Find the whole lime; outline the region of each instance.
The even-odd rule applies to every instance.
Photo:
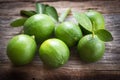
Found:
[[[85,61],[86,62],[94,62],[100,59],[100,57],[101,59],[103,55],[105,50],[105,44],[101,41],[99,39],[95,34],[94,37],[91,35],[87,35],[85,36],[79,41],[78,46],[78,50],[81,60]]]
[[[35,37],[35,39],[37,43],[41,43],[45,40],[49,38],[52,34],[53,33],[54,27],[55,26],[54,23],[53,19],[47,15],[43,14],[38,14],[34,15],[27,19],[27,20],[24,25],[24,33],[30,35],[34,35]]]
[[[22,65],[27,64],[31,62],[35,54],[36,48],[37,47],[34,39],[31,37],[30,36],[21,34],[22,35],[18,35],[12,38],[9,42],[7,46],[7,54],[12,63],[16,65]]]
[[[43,42],[40,47],[39,50],[39,55],[44,64],[51,68],[56,68],[61,66],[67,62],[69,58],[69,53],[70,55],[69,49],[66,44],[62,41],[58,39],[52,38],[54,39],[49,39]]]
[[[56,27],[55,32],[55,36],[65,42],[69,47],[73,46],[79,41],[82,36],[82,34],[81,30],[78,25],[75,24],[71,22],[64,22],[62,23]]]

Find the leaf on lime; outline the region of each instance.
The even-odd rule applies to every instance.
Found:
[[[46,5],[47,4],[36,3],[36,12],[39,14],[46,14],[50,16],[56,21],[58,21],[58,14],[56,9],[52,6]]]
[[[87,16],[86,14],[82,13],[74,12],[73,15],[74,17],[78,22],[81,26],[87,30],[92,32],[92,24],[90,20]]]
[[[39,14],[44,14],[45,13],[46,5],[40,3],[36,3],[36,12]]]
[[[68,8],[66,11],[61,14],[59,18],[59,22],[63,22],[68,15],[71,11],[71,8]]]
[[[36,3],[36,12],[39,14],[45,14],[46,10],[46,8],[50,5],[46,4]]]
[[[47,6],[46,9],[45,14],[49,15],[50,16],[56,20],[57,22],[58,20],[58,14],[56,9],[55,8],[51,6]]]
[[[112,41],[113,39],[113,38],[110,32],[104,29],[100,29],[100,30],[95,31],[95,33],[99,38],[101,40],[105,42]]]
[[[100,13],[98,11],[92,10],[90,10],[86,12],[85,13],[89,19],[90,19],[93,25],[94,30],[105,29],[105,23],[104,16]]]
[[[28,18],[22,18],[18,19],[14,21],[10,24],[12,27],[18,27],[23,26],[25,22],[27,19]]]
[[[21,10],[20,13],[21,16],[29,17],[35,15],[37,13],[35,11],[31,11]]]

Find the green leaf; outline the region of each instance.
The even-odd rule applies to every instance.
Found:
[[[59,18],[59,22],[63,22],[64,20],[70,12],[71,10],[69,7],[66,11],[61,14]]]
[[[23,26],[25,22],[27,19],[28,18],[22,18],[18,19],[14,21],[10,24],[12,27],[18,27]]]
[[[82,27],[91,32],[92,32],[92,24],[90,20],[87,16],[86,14],[82,13],[74,12],[73,15],[74,17]]]
[[[37,13],[34,11],[29,11],[21,10],[20,12],[21,16],[29,17],[35,15]]]
[[[57,21],[58,21],[58,15],[57,11],[54,7],[50,6],[47,6],[46,9],[45,13],[53,18]]]
[[[110,41],[114,40],[113,39],[113,38],[110,32],[104,29],[100,29],[96,31],[95,30],[95,34],[99,37],[99,39],[105,42]]]
[[[45,5],[40,3],[36,3],[36,12],[39,14],[44,14],[47,6],[49,5]]]
[[[36,12],[39,14],[46,14],[50,16],[56,21],[58,21],[58,14],[55,8],[51,6],[44,4],[36,3]]]

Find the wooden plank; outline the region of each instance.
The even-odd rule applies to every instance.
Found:
[[[1,3],[6,2],[37,2],[35,1],[40,2],[51,2],[64,1],[69,1],[74,2],[72,1],[76,2],[75,1],[79,2],[84,1],[106,1],[104,0],[0,0],[0,2],[3,2]],[[108,1],[112,1],[110,0],[105,0]],[[120,1],[118,0],[113,0],[116,1]]]
[[[117,1],[95,1],[79,2],[73,2],[64,1],[60,1],[56,2],[42,2],[46,4],[52,5],[58,9],[56,10],[60,13],[66,9],[67,8],[69,7],[67,6],[65,5],[68,4],[70,5],[68,6],[71,7],[73,12],[76,11],[83,12],[89,9],[93,9],[101,12],[102,13],[106,14],[107,12],[107,14],[110,13],[108,14],[112,13],[110,14],[116,13],[120,13],[120,11],[119,7],[120,3]],[[1,3],[0,8],[0,15],[3,16],[16,16],[14,15],[18,16],[19,15],[19,11],[22,10],[35,10],[35,4],[30,2],[17,2],[13,3]]]
[[[31,66],[31,65],[21,67],[17,67],[11,66],[10,64],[8,65],[2,65],[0,74],[1,75],[0,80],[119,80],[120,76],[119,75],[119,71],[98,71],[94,70],[90,71],[85,70],[81,70],[78,68],[63,67],[56,69],[53,70],[47,69],[40,65],[38,66],[39,65],[35,65]]]

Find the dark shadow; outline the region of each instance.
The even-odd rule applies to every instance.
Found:
[[[96,71],[96,72],[90,72],[90,73],[89,72],[83,72],[83,74],[82,74],[82,71],[81,74],[78,73],[78,74],[77,73],[74,73],[72,74],[73,76],[70,76],[71,74],[61,73],[61,75],[57,75],[60,74],[59,72],[58,74],[53,74],[53,75],[46,76],[44,77],[44,80],[120,80],[120,77],[119,74],[109,74],[108,73],[106,74],[103,72],[100,71],[100,72],[99,71]],[[83,75],[83,74],[86,74],[86,75]],[[88,74],[88,75],[87,75]]]
[[[1,76],[0,75],[0,80],[27,80],[28,76],[27,73],[16,70],[10,70],[12,71],[2,72],[2,74],[0,74]]]

